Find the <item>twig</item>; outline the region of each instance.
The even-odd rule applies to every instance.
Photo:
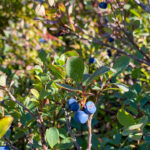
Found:
[[[80,39],[85,40],[89,42],[96,43],[94,44],[99,44],[110,48],[116,50],[118,52],[130,57],[131,58],[139,62],[139,63],[143,63],[149,66],[150,66],[150,62],[136,57],[135,56],[128,53],[122,50],[111,45],[105,43],[101,41],[100,40],[93,37],[93,40],[87,39],[88,38],[83,38],[83,37],[77,34],[71,32],[71,34],[75,35],[76,36]]]
[[[139,63],[143,63],[149,66],[150,66],[150,61],[147,61],[143,59],[137,58],[137,57],[126,52],[121,49],[115,47],[111,45],[107,44],[103,42],[99,39],[95,38],[92,36],[84,32],[85,31],[78,26],[75,27],[79,28],[85,35],[92,39],[88,39],[81,36],[73,32],[72,31],[66,24],[64,27],[64,28],[68,29],[70,34],[74,35],[75,36],[80,39],[87,41],[91,43],[93,43],[105,46],[115,50],[118,52],[123,54],[139,62]]]
[[[39,122],[35,115],[27,108],[20,102],[15,98],[7,88],[0,85],[0,88],[6,92],[7,92],[7,93],[10,97],[12,101],[13,101],[19,105],[31,115],[35,120],[39,123]]]
[[[12,101],[13,101],[23,108],[25,110],[35,119],[39,126],[39,129],[41,137],[41,141],[43,148],[43,150],[47,150],[46,142],[45,137],[44,133],[45,134],[44,128],[43,119],[41,115],[37,115],[41,118],[38,118],[27,108],[20,102],[15,98],[7,88],[8,87],[4,87],[0,85],[0,88],[7,92],[7,93],[10,97]]]
[[[136,4],[142,8],[142,9],[148,13],[150,13],[150,8],[146,6],[146,5],[141,2],[139,1],[141,0],[134,0]]]
[[[93,116],[93,114],[91,114],[88,119],[87,125],[88,127],[88,145],[87,150],[91,150],[92,144],[92,129],[91,124]]]
[[[77,149],[77,150],[81,150],[81,149],[78,143],[77,142],[76,138],[73,133],[71,127],[70,123],[71,117],[72,116],[69,116],[65,108],[63,108],[64,112],[65,112],[65,116],[67,124],[68,131],[71,136],[74,143]]]
[[[43,148],[43,150],[47,150],[48,149],[46,145],[45,134],[45,127],[43,122],[43,118],[42,113],[43,112],[38,113],[39,118],[40,116],[40,124],[39,129],[41,137],[41,141]]]
[[[126,32],[123,28],[122,30],[125,34],[130,40],[129,39],[130,42],[138,51],[140,53],[148,60],[146,61],[150,61],[150,59],[142,50],[142,48],[141,50],[137,44],[136,44],[132,38],[129,38],[131,37],[127,34],[127,30]]]
[[[3,138],[10,147],[14,150],[20,150],[18,148],[14,146],[8,138],[4,137]]]

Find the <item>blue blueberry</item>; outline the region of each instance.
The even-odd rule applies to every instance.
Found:
[[[91,63],[95,63],[96,61],[94,57],[90,57],[89,60],[90,65]]]
[[[3,59],[5,59],[5,56],[1,55],[0,57]]]
[[[82,124],[86,123],[88,119],[88,114],[83,111],[80,110],[76,112],[74,116],[74,120],[79,123]]]
[[[5,100],[1,100],[3,101],[0,101],[0,105],[5,106]]]
[[[85,113],[90,114],[94,114],[96,111],[96,107],[94,103],[95,102],[89,101],[85,104],[84,112],[85,110]]]
[[[100,8],[105,9],[107,8],[107,3],[105,2],[100,2],[99,5]]]
[[[72,98],[70,98],[67,103],[70,108],[71,104],[73,104],[73,103],[77,102],[77,100]]]
[[[39,40],[40,43],[45,43],[47,41],[45,39],[41,38]]]
[[[114,41],[114,38],[110,37],[108,38],[108,42],[110,42],[110,43]]]
[[[38,2],[45,3],[45,1],[43,0],[35,0]]]
[[[9,150],[11,149],[7,146],[0,146],[0,150]]]
[[[78,103],[74,103],[70,106],[70,110],[73,111],[78,111],[80,109],[80,105]]]
[[[112,55],[111,50],[108,49],[107,52],[107,54],[110,58]]]
[[[76,100],[72,98],[70,100],[69,98],[68,105],[70,110],[73,111],[77,111],[81,108],[80,107],[78,103],[77,100]]]

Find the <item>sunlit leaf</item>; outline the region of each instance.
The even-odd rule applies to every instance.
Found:
[[[49,5],[51,6],[55,5],[55,0],[48,0]]]
[[[66,8],[64,4],[63,3],[59,3],[59,9],[63,12],[67,11],[66,10]]]
[[[117,114],[117,118],[120,124],[127,127],[131,125],[135,124],[135,119],[134,121],[133,115],[132,117],[129,113],[122,109],[120,109]]]
[[[7,78],[5,74],[4,74],[0,76],[0,85],[2,86],[6,86],[6,78]]]
[[[46,140],[47,140],[50,147],[52,148],[58,143],[59,137],[59,130],[58,132],[57,128],[53,127],[46,130]]]
[[[82,59],[76,56],[72,56],[74,57],[71,57],[67,60],[66,65],[66,71],[67,75],[73,79],[78,82],[81,82],[83,78],[84,67],[84,63],[83,63]]]
[[[45,8],[42,4],[38,4],[36,7],[35,11],[37,15],[44,16],[45,16]]]
[[[35,89],[31,89],[31,92],[38,100],[39,96],[39,92]]]
[[[80,91],[76,88],[72,87],[71,86],[66,84],[62,84],[56,83],[57,85],[65,89],[67,89],[71,91]]]
[[[9,128],[13,120],[13,117],[9,116],[6,116],[1,119],[0,120],[0,138],[3,137]]]

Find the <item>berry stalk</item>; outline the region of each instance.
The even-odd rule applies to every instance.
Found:
[[[88,129],[88,145],[87,150],[91,150],[92,144],[91,140],[92,142],[92,129],[91,124],[93,116],[93,114],[92,114],[88,116],[90,117],[89,118],[87,123]]]

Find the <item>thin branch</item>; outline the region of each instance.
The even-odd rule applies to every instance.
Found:
[[[139,1],[141,0],[134,0],[135,3],[139,6],[145,11],[148,13],[150,13],[150,8],[146,5],[141,2]]]
[[[43,150],[47,150],[46,142],[45,137],[45,132],[44,128],[43,119],[41,116],[42,115],[37,115],[41,118],[38,118],[27,108],[20,102],[15,98],[7,88],[8,87],[4,87],[0,85],[0,89],[1,89],[7,92],[7,93],[10,97],[12,101],[13,101],[23,108],[25,110],[35,119],[39,126],[39,129],[41,137],[41,143],[43,147]]]
[[[140,53],[145,57],[147,61],[150,61],[150,59],[142,50],[142,48],[141,50],[137,44],[136,44],[132,38],[131,39],[129,35],[128,35],[126,30],[122,29],[122,30],[125,34],[130,40],[129,39],[130,42],[138,51]]]
[[[41,137],[41,141],[43,149],[43,150],[47,150],[48,149],[46,145],[45,134],[45,127],[43,121],[43,119],[42,112],[39,113],[39,111],[37,111],[38,115],[40,118],[40,124],[39,129]]]
[[[78,28],[87,36],[92,39],[88,39],[81,36],[80,35],[73,32],[72,31],[66,24],[64,27],[64,28],[68,29],[70,34],[71,34],[75,36],[80,39],[87,41],[91,43],[93,43],[105,46],[115,50],[118,52],[123,54],[139,62],[139,63],[143,63],[149,66],[150,66],[150,61],[147,61],[143,59],[138,58],[135,56],[126,52],[123,50],[115,47],[111,45],[107,44],[103,42],[99,39],[95,38],[92,36],[84,32],[87,32],[85,31],[78,26],[76,27]]]
[[[64,112],[65,112],[65,116],[67,124],[68,131],[71,136],[74,143],[77,149],[77,150],[81,150],[81,149],[78,143],[77,142],[76,138],[72,131],[70,123],[71,117],[72,116],[69,116],[65,108],[63,108]]]
[[[7,92],[7,93],[10,97],[12,101],[13,101],[19,105],[31,115],[35,120],[39,123],[39,122],[36,116],[26,107],[14,97],[11,93],[7,88],[0,85],[0,88],[6,92]]]
[[[93,114],[91,114],[88,119],[87,125],[88,127],[88,145],[87,150],[91,150],[92,144],[92,129],[91,124],[93,116]]]
[[[14,150],[20,150],[18,148],[14,146],[8,138],[4,137],[3,138],[8,145]]]
[[[150,62],[136,57],[136,56],[130,54],[122,50],[111,45],[105,43],[100,40],[93,37],[93,40],[88,39],[81,36],[72,32],[69,32],[74,35],[80,39],[85,40],[89,42],[90,42],[101,45],[108,47],[117,51],[118,52],[130,57],[131,58],[139,62],[139,63],[143,63],[149,66],[150,66]]]

